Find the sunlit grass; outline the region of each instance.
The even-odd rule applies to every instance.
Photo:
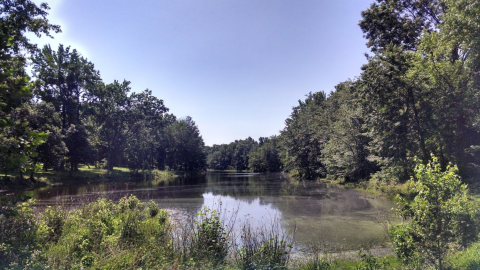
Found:
[[[476,242],[469,247],[462,251],[451,254],[446,257],[446,262],[450,265],[451,269],[463,269],[467,270],[480,269],[480,242]]]
[[[30,181],[30,172],[24,172],[22,181],[19,173],[8,173],[6,178],[2,177],[0,180],[0,188],[8,189],[29,188],[61,183],[75,182],[80,181],[86,181],[93,182],[97,181],[114,180],[141,179],[155,180],[158,182],[171,180],[177,176],[174,172],[170,171],[150,170],[133,171],[125,167],[114,167],[113,170],[109,171],[103,168],[96,168],[95,166],[79,165],[78,171],[71,171],[67,169],[63,171],[55,171],[51,170],[47,171],[39,171],[34,173],[34,181]]]

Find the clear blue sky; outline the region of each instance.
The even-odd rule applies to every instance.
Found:
[[[50,0],[50,22],[61,25],[63,33],[55,35],[55,39],[31,39],[41,44],[51,43],[54,49],[60,43],[76,48],[82,55],[95,64],[105,83],[126,79],[132,82],[132,90],[139,93],[148,87],[178,117],[191,116],[198,125],[206,145],[226,143],[250,136],[255,139],[276,134],[284,127],[284,120],[290,115],[292,107],[309,92],[325,91],[330,92],[337,83],[359,76],[361,65],[367,62],[363,53],[368,52],[358,24],[361,17],[360,12],[368,7],[374,0],[343,0],[339,1],[313,0],[141,0]]]

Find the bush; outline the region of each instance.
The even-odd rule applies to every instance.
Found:
[[[147,207],[134,196],[121,198],[118,205],[107,199],[100,199],[95,202],[84,204],[80,209],[65,213],[63,232],[57,242],[49,241],[49,248],[45,249],[43,256],[46,265],[54,269],[74,268],[115,269],[131,269],[140,267],[155,268],[162,264],[166,257],[171,258],[171,251],[170,230],[167,213],[152,202]],[[152,209],[158,209],[157,215],[152,216]]]
[[[0,268],[4,269],[11,266],[20,265],[25,265],[30,258],[32,253],[37,249],[37,233],[38,225],[32,210],[33,199],[25,202],[17,203],[17,198],[9,198],[6,196],[0,196],[1,201],[0,206]]]
[[[191,244],[191,253],[195,259],[207,259],[214,263],[220,263],[224,261],[229,251],[229,240],[225,229],[216,210],[211,210],[206,207],[197,214],[197,219],[195,223],[193,238]]]
[[[369,250],[360,249],[359,254],[361,260],[359,264],[359,266],[357,266],[357,270],[376,270],[387,269],[388,267],[388,263],[379,261],[379,260],[372,255]]]
[[[152,200],[151,200],[148,205],[149,213],[150,217],[152,217],[152,218],[157,216],[160,211],[160,209],[158,205]]]
[[[432,156],[432,161],[426,165],[418,164],[415,170],[415,177],[406,184],[416,194],[411,202],[399,196],[398,197],[400,207],[397,211],[404,221],[404,223],[391,228],[390,233],[393,239],[394,250],[399,258],[406,262],[423,260],[437,269],[444,269],[444,259],[449,249],[456,246],[465,247],[470,243],[476,240],[478,236],[478,208],[468,194],[466,185],[462,184],[457,172],[456,166],[449,166],[443,172],[436,158]]]
[[[449,255],[446,260],[448,265],[450,269],[476,270],[480,269],[480,242],[476,242],[466,249],[462,251]]]
[[[271,227],[264,225],[256,230],[252,229],[251,225],[247,223],[242,227],[240,248],[235,256],[237,265],[242,269],[285,269],[289,260],[294,241],[294,237],[289,235],[284,231],[280,229],[280,224],[278,219],[276,219],[271,222]]]
[[[46,210],[41,214],[40,218],[40,222],[45,234],[44,242],[52,242],[56,243],[60,237],[62,233],[65,220],[65,211],[61,207],[57,207],[51,208],[53,207],[48,206]]]

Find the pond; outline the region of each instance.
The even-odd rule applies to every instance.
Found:
[[[315,243],[326,246],[330,251],[357,249],[361,246],[382,246],[388,238],[380,222],[391,216],[394,203],[383,198],[374,198],[343,186],[316,181],[298,181],[283,173],[268,173],[264,174],[209,172],[205,175],[194,177],[180,177],[167,182],[155,181],[133,181],[121,180],[102,183],[92,183],[61,185],[34,190],[34,196],[37,200],[37,205],[48,205],[61,204],[65,206],[74,205],[95,200],[99,197],[105,197],[116,200],[131,193],[143,201],[155,200],[161,207],[181,216],[192,216],[205,206],[213,209],[222,208],[222,213],[229,218],[235,216],[238,224],[249,222],[255,226],[264,225],[277,220],[286,231],[293,232],[296,227],[295,239],[299,248]]]

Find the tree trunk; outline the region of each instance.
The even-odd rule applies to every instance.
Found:
[[[113,151],[109,151],[109,153],[107,157],[107,164],[106,166],[108,171],[112,171],[113,169],[113,162],[114,156]]]

